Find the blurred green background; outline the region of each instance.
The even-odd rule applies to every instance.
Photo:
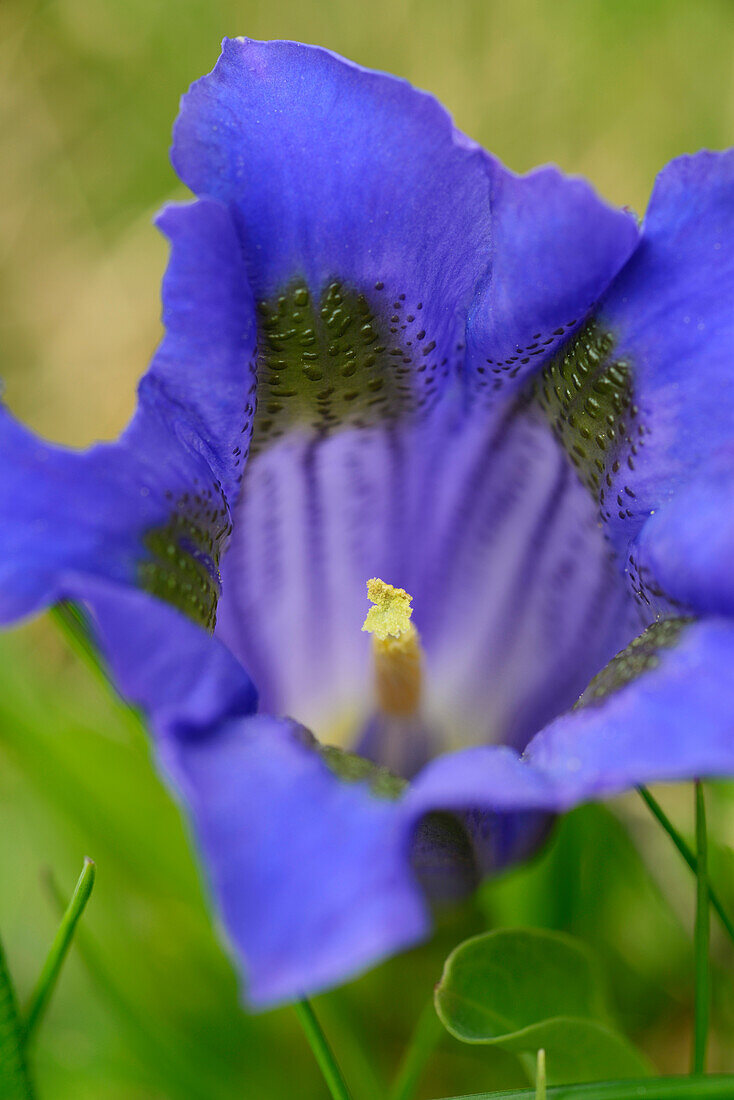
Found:
[[[135,385],[160,335],[158,288],[166,251],[150,220],[163,201],[184,195],[168,164],[167,147],[179,96],[193,79],[213,66],[223,34],[294,38],[326,45],[364,64],[389,69],[438,94],[464,129],[520,172],[547,160],[589,177],[609,200],[643,210],[657,169],[679,152],[731,144],[734,118],[734,4],[726,0],[353,0],[3,0],[0,4],[0,121],[4,162],[0,185],[0,300],[5,394],[16,414],[53,439],[79,445],[116,434],[132,411]],[[216,1100],[240,1096],[323,1098],[324,1086],[289,1010],[251,1018],[239,1009],[234,974],[215,934],[181,817],[155,776],[144,735],[133,718],[99,686],[45,621],[0,637],[0,927],[21,995],[28,995],[53,932],[56,918],[43,880],[49,869],[69,893],[86,853],[98,860],[98,880],[80,937],[34,1052],[40,1097],[62,1100]],[[497,925],[526,923],[570,930],[597,947],[607,970],[621,1023],[665,1073],[687,1069],[691,1006],[693,885],[640,802],[631,796],[609,808],[582,808],[563,822],[545,854],[531,866],[485,887],[475,905],[447,920],[434,941],[316,1003],[360,1100],[380,1095],[451,948],[464,934]],[[523,1083],[513,1060],[444,1039],[429,1065],[419,1095],[426,1097]],[[711,1067],[734,1070],[734,992],[731,951],[714,930],[714,1033]],[[723,783],[709,791],[715,873],[722,893],[734,907],[734,796]],[[667,807],[690,836],[690,791],[680,788],[661,792]]]

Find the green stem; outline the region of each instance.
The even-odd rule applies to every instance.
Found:
[[[23,1031],[18,1012],[15,994],[6,961],[2,945],[0,942],[0,1096],[5,1100],[32,1100],[33,1094],[23,1048]]]
[[[82,871],[70,902],[62,919],[27,1009],[25,1021],[25,1035],[26,1043],[30,1040],[48,1004],[73,937],[76,925],[83,912],[93,888],[95,876],[95,863],[86,857]]]
[[[445,1032],[436,1012],[432,997],[421,1013],[389,1093],[390,1100],[409,1100],[413,1096],[429,1058]]]
[[[333,1100],[353,1100],[332,1051],[311,1005],[308,1000],[304,999],[294,1003],[294,1008],[318,1065],[326,1082]]]
[[[692,850],[674,826],[660,805],[646,787],[640,786],[638,791],[648,807],[666,832],[685,861],[695,875],[699,871],[696,856]],[[709,900],[720,919],[722,924],[730,938],[734,943],[734,924],[726,912],[716,892],[709,882]]]
[[[379,1068],[367,1048],[366,1036],[361,1032],[361,1020],[354,1015],[354,1005],[340,995],[333,994],[320,1005],[320,1022],[324,1031],[329,1035],[332,1047],[340,1051],[340,1060],[345,1078],[359,1083],[359,1090],[364,1096],[385,1098],[388,1090]]]
[[[709,990],[709,894],[707,874],[707,835],[704,794],[702,784],[698,779],[695,783],[695,802],[697,869],[696,913],[694,937],[695,967],[695,1004],[694,1037],[692,1060],[692,1074],[704,1074],[708,1036],[710,988]]]
[[[553,1087],[547,1090],[547,1100],[734,1100],[734,1075],[721,1075],[717,1076],[649,1078],[644,1079]],[[451,1100],[535,1100],[535,1090],[513,1090],[509,1091],[475,1094],[468,1096],[451,1098]]]

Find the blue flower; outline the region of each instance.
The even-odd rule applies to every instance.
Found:
[[[671,162],[658,179],[644,225],[601,202],[586,184],[548,167],[518,178],[455,129],[437,101],[401,82],[300,44],[226,41],[220,62],[185,97],[175,130],[173,164],[197,200],[166,209],[158,222],[173,244],[163,290],[166,335],[140,388],[137,412],[119,441],[78,454],[40,442],[3,410],[0,492],[0,615],[7,622],[66,598],[84,603],[117,684],[149,717],[161,766],[186,807],[220,912],[256,1005],[265,1005],[323,988],[427,934],[429,893],[462,886],[537,842],[545,814],[646,781],[734,773],[734,248],[734,154],[703,153]],[[363,632],[366,580],[375,606]]]

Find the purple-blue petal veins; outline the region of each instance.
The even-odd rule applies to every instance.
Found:
[[[672,162],[658,180],[644,224],[602,202],[586,183],[548,167],[517,177],[456,129],[438,101],[400,81],[299,43],[227,40],[217,67],[186,94],[174,131],[173,164],[197,198],[160,215],[172,252],[163,285],[164,339],[140,385],[137,413],[119,440],[79,453],[48,445],[0,410],[0,617],[7,622],[64,598],[83,602],[116,684],[150,719],[159,763],[184,805],[250,1001],[264,1006],[325,988],[427,934],[430,898],[453,896],[540,842],[550,813],[642,783],[734,772],[734,591],[731,564],[734,547],[734,154],[706,153]],[[378,664],[398,658],[361,630],[369,578],[380,578],[413,596],[413,622],[410,708],[388,707],[376,686]]]

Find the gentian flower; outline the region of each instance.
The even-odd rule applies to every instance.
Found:
[[[44,443],[2,411],[0,614],[8,622],[63,599],[83,603],[120,692],[147,713],[162,768],[186,808],[216,903],[256,1006],[323,989],[427,934],[430,895],[457,889],[533,847],[547,814],[648,781],[734,773],[734,154],[706,153],[679,158],[660,173],[644,224],[601,201],[586,184],[548,167],[517,177],[454,128],[439,103],[405,83],[300,44],[232,40],[218,63],[184,98],[174,135],[173,164],[197,199],[165,209],[158,222],[173,247],[163,286],[165,337],[141,385],[137,413],[119,440],[79,453]]]

